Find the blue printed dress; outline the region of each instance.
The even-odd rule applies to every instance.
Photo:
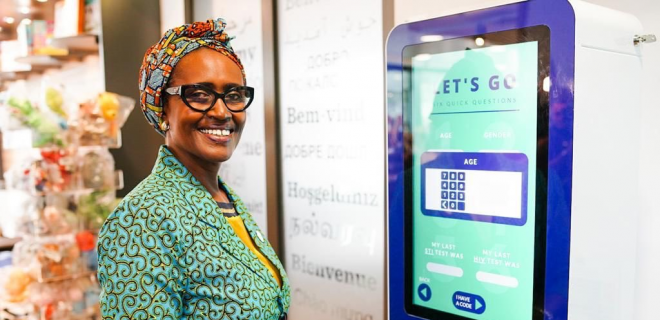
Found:
[[[285,271],[275,252],[263,235],[242,202],[227,186],[223,185],[258,249],[267,257],[280,272],[282,283],[281,287],[265,266],[234,232],[210,194],[192,174],[176,159],[166,146],[161,146],[153,172],[124,198],[102,227],[98,242],[99,264],[98,274],[101,286],[101,312],[104,319],[277,319],[288,310],[290,302],[290,287]]]

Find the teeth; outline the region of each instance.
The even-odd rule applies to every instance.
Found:
[[[200,129],[200,131],[206,134],[210,134],[218,136],[229,136],[231,132],[231,131],[226,129],[222,130],[216,129]]]

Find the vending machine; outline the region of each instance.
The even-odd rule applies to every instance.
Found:
[[[641,47],[654,38],[644,34],[640,22],[633,16],[580,1],[532,0],[523,2],[399,25],[389,35],[387,46],[388,177],[388,296],[389,319],[480,319],[497,320],[604,319],[634,319],[637,216],[639,211],[639,154]]]

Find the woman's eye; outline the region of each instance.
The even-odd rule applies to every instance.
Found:
[[[196,90],[186,94],[187,98],[193,100],[197,101],[202,100],[207,100],[210,98],[210,94],[202,90]]]
[[[191,95],[191,96],[196,97],[208,97],[209,95],[208,93],[204,91],[198,90],[199,91],[194,91]]]
[[[241,102],[244,100],[242,95],[240,93],[236,92],[231,92],[225,95],[225,100],[229,102]]]

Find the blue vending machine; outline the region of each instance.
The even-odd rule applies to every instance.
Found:
[[[641,24],[635,17],[581,1],[533,0],[400,25],[390,33],[387,45],[388,179],[388,247],[389,319],[482,319],[495,320],[608,319],[634,319],[637,216],[639,212],[639,173],[641,42],[652,38],[643,36]]]

